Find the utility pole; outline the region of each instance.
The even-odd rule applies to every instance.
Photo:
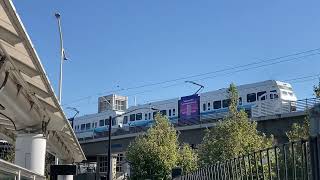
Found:
[[[108,135],[108,165],[107,176],[108,180],[112,180],[112,176],[110,172],[111,172],[111,158],[112,160],[111,155],[111,130],[112,118],[110,115],[109,120]]]

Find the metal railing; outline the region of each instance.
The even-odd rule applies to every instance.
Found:
[[[190,174],[189,174],[174,179],[176,180],[317,180],[320,178],[319,173],[319,165],[320,161],[319,157],[320,139],[317,137],[311,137],[307,140],[295,141],[250,153],[245,155],[226,160],[222,162],[218,162],[200,169]]]
[[[40,175],[33,172],[24,168],[20,167],[16,165],[0,159],[0,179],[17,180],[44,180],[46,179],[45,176]]]

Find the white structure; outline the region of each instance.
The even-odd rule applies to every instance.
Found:
[[[153,121],[153,117],[156,112],[155,109],[160,110],[161,114],[167,115],[172,123],[178,123],[180,110],[179,107],[179,100],[182,98],[176,98],[168,100],[153,102],[147,104],[129,107],[126,111],[113,110],[110,108],[102,113],[91,114],[76,118],[74,122],[74,129],[78,138],[89,138],[93,137],[98,133],[107,131],[108,124],[108,118],[110,117],[137,109],[137,110],[127,114],[120,118],[119,118],[112,123],[112,130],[117,131],[121,127],[127,129],[131,127],[147,127],[151,125]],[[245,85],[241,85],[237,87],[239,94],[239,108],[242,108],[248,111],[252,117],[257,117],[282,113],[290,112],[295,110],[295,103],[297,100],[291,85],[280,81],[269,80],[267,81],[259,82]],[[200,119],[211,118],[216,116],[225,114],[228,110],[229,102],[227,88],[223,88],[215,91],[206,92],[199,95],[200,101],[198,106]],[[115,95],[105,96],[108,97],[118,97]]]
[[[116,94],[111,94],[111,95],[99,97],[98,100],[98,113],[100,113],[108,110],[115,111],[125,111],[128,107],[128,97],[124,96],[114,95]]]
[[[0,139],[4,139],[12,144],[15,143],[15,164],[20,166],[40,175],[44,175],[45,153],[50,152],[66,163],[80,162],[86,159],[84,155],[71,126],[64,113],[56,97],[44,70],[40,60],[28,35],[15,9],[11,0],[1,0],[0,3]]]

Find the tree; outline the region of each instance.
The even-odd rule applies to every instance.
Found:
[[[189,144],[183,144],[179,152],[178,165],[178,166],[182,168],[183,172],[183,174],[186,174],[195,171],[198,167],[198,157],[196,153],[194,151],[190,146]]]
[[[149,128],[146,134],[137,137],[134,142],[130,144],[127,150],[127,159],[130,163],[132,172],[130,177],[133,179],[168,179],[171,173],[172,168],[176,167],[180,165],[188,171],[194,170],[194,166],[191,165],[191,163],[195,162],[194,152],[185,145],[181,148],[181,157],[180,154],[177,131],[174,128],[170,123],[167,117],[157,114],[155,117],[155,122],[153,126]]]
[[[314,95],[318,98],[320,98],[320,78],[319,81],[318,86],[314,86]]]
[[[289,141],[296,141],[302,139],[307,139],[310,135],[310,119],[308,109],[306,112],[306,116],[302,124],[294,123],[292,124],[291,129],[290,131],[286,132],[287,138],[288,136]],[[314,90],[314,96],[315,94],[316,98],[320,98],[320,79],[319,82],[318,86],[314,86],[313,92]]]
[[[202,143],[199,147],[199,157],[201,165],[213,164],[217,162],[222,161],[233,158],[238,156],[247,154],[260,149],[272,146],[273,142],[273,137],[268,138],[257,130],[257,122],[251,122],[248,117],[244,110],[238,110],[238,102],[239,96],[235,85],[231,84],[228,90],[229,98],[230,98],[229,111],[228,115],[221,121],[218,122],[214,128],[208,129],[203,139]]]
[[[291,129],[290,131],[286,132],[287,138],[288,136],[289,141],[296,141],[302,139],[307,139],[310,135],[310,123],[309,114],[310,113],[306,112],[306,116],[302,124],[294,123],[292,124]]]

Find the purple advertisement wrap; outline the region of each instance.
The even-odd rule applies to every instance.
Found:
[[[198,121],[200,116],[200,96],[197,94],[194,95],[182,97],[181,98],[179,101],[179,122],[186,121]]]

